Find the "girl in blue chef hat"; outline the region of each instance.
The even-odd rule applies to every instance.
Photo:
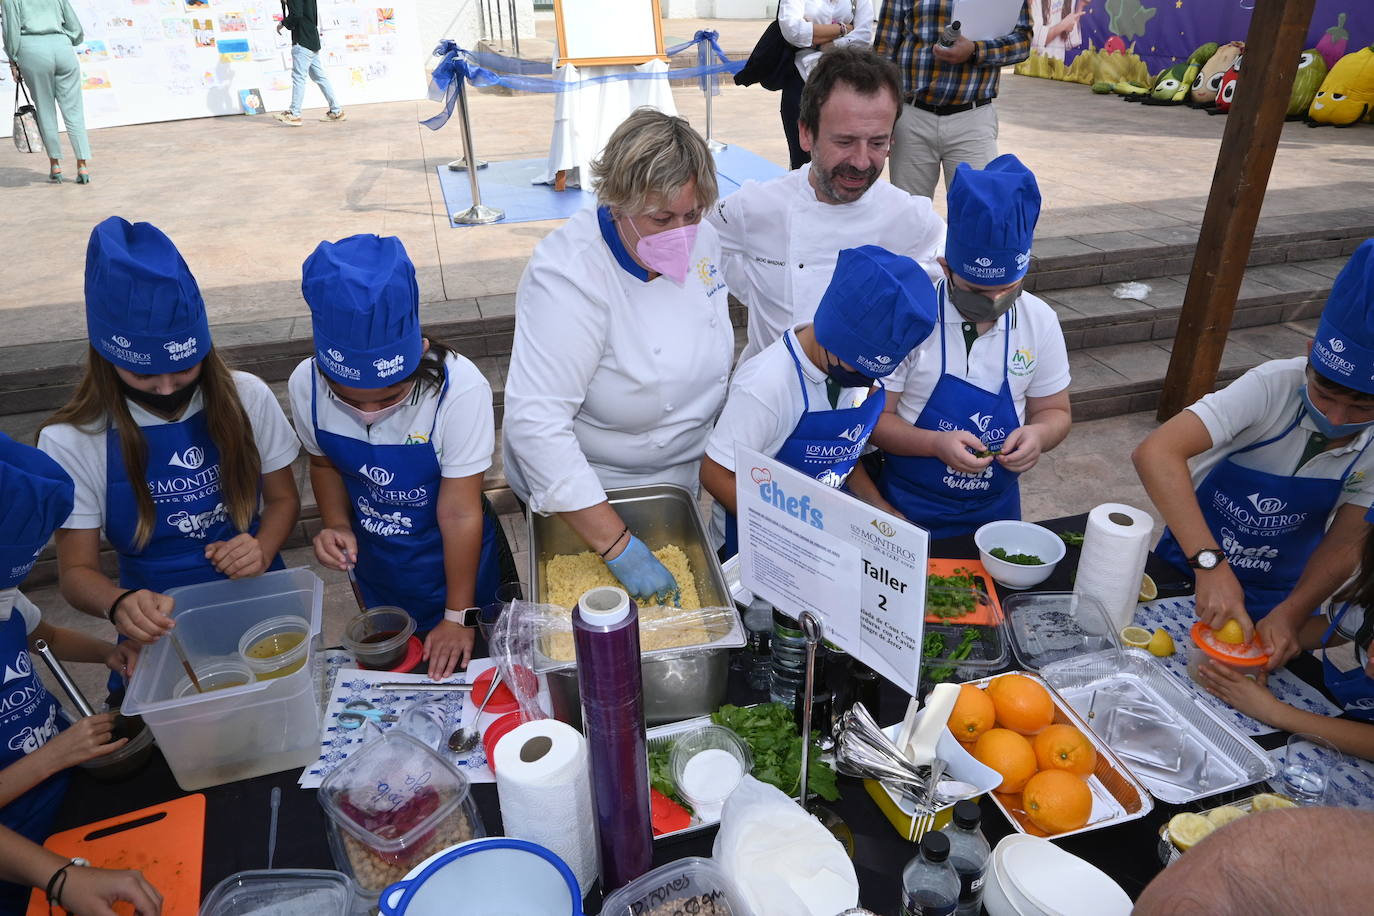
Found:
[[[71,400],[40,428],[39,447],[56,459],[75,482],[75,507],[56,537],[62,595],[79,611],[108,618],[123,636],[148,644],[172,629],[173,600],[164,594],[170,588],[220,579],[250,577],[282,565],[277,552],[298,517],[299,501],[291,467],[300,445],[269,387],[255,376],[229,370],[212,345],[205,308],[196,281],[171,240],[154,226],[111,217],[94,227],[87,250],[85,286],[89,349],[86,369]],[[99,555],[102,532],[118,554],[118,581],[102,572]]]
[[[302,292],[311,310],[316,353],[297,367],[289,382],[291,410],[299,436],[310,456],[311,479],[324,527],[313,541],[318,561],[332,569],[354,569],[366,604],[401,606],[416,620],[430,674],[438,680],[465,666],[472,654],[477,607],[493,602],[499,583],[515,579],[508,548],[497,519],[482,493],[484,473],[491,466],[495,431],[490,384],[472,362],[421,332],[416,272],[401,242],[393,237],[357,235],[334,242],[321,242],[302,267]]]
[[[58,628],[42,620],[39,610],[17,590],[53,532],[67,517],[73,506],[73,483],[65,471],[46,454],[0,433],[0,671],[4,674],[0,686],[0,740],[0,825],[37,844],[47,837],[74,766],[120,749],[129,739],[112,740],[114,713],[90,716],[68,726],[35,669],[28,648],[39,639],[47,641],[55,655],[65,660],[104,663],[119,673],[131,670],[138,652],[131,646],[119,647],[71,629]],[[0,913],[22,912],[29,895],[29,887],[0,880]],[[0,833],[0,860],[33,860],[37,853],[18,838]],[[65,863],[61,861],[39,869],[35,877],[45,879]],[[100,882],[114,873],[79,877],[77,884],[85,885],[87,878]],[[78,895],[74,885],[68,909]]]

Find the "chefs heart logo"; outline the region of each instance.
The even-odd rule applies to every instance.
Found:
[[[751,469],[751,479],[756,484],[763,484],[771,481],[771,471],[767,468],[761,468],[755,467]]]
[[[192,446],[179,454],[174,452],[168,462],[170,466],[178,467],[190,470],[198,470],[205,462],[205,453],[200,447]]]
[[[380,487],[385,487],[390,485],[395,479],[395,475],[386,469],[381,467],[371,467],[364,465],[359,468],[359,472]]]
[[[1273,515],[1281,512],[1285,509],[1287,504],[1283,501],[1277,498],[1271,497],[1263,497],[1257,492],[1248,496],[1248,500],[1255,509],[1259,512],[1266,515]]]

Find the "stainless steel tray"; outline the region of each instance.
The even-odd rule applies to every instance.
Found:
[[[1065,699],[1061,696],[1041,677],[1029,672],[1022,671],[1017,673],[1047,688],[1056,708],[1054,722],[1068,724],[1078,728],[1092,743],[1098,754],[1096,769],[1087,781],[1093,795],[1093,807],[1088,823],[1081,829],[1051,835],[1049,839],[1060,839],[1143,817],[1153,809],[1153,800],[1145,787],[1101,739],[1084,722]],[[995,792],[991,796],[998,808],[1019,832],[1030,833],[1030,823],[1024,810],[1014,806],[1019,803],[1020,794],[1007,797]],[[988,677],[967,682],[984,689],[996,677]]]
[[[1157,799],[1172,804],[1183,804],[1270,778],[1277,772],[1275,763],[1254,741],[1232,727],[1196,699],[1167,669],[1141,650],[1105,650],[1056,662],[1043,668],[1040,675],[1094,728],[1100,728],[1113,708],[1149,709],[1168,719],[1183,732],[1182,756],[1178,769],[1167,769],[1138,758],[1126,760],[1126,765]]]

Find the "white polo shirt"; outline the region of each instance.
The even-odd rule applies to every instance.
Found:
[[[706,446],[706,455],[727,470],[735,471],[736,442],[770,456],[776,456],[807,409],[813,412],[861,406],[869,395],[869,388],[843,388],[834,407],[830,404],[826,383],[827,375],[803,353],[795,335],[808,322],[784,332],[796,352],[806,384],[805,398],[799,384],[796,367],[783,339],[776,340],[757,356],[739,367],[731,381],[729,396]],[[721,544],[724,536],[724,509],[716,503],[713,508],[713,528]]]
[[[926,197],[914,196],[880,179],[858,201],[834,205],[819,201],[809,179],[811,164],[764,183],[749,181],[715,206],[707,217],[719,232],[726,280],[731,292],[749,307],[748,343],[740,357],[740,365],[778,339],[787,328],[811,321],[833,274],[840,250],[874,244],[918,261],[935,282],[943,273],[936,260],[944,252],[945,224]]]
[[[1336,508],[1347,503],[1368,507],[1374,500],[1374,447],[1366,448],[1374,434],[1369,428],[1361,432],[1350,443],[1315,455],[1300,468],[1296,467],[1311,434],[1318,431],[1303,409],[1301,388],[1305,383],[1306,356],[1267,362],[1252,369],[1220,391],[1210,393],[1186,409],[1200,418],[1211,437],[1214,446],[1189,461],[1194,488],[1223,458],[1237,450],[1278,435],[1301,413],[1299,424],[1282,439],[1256,451],[1234,456],[1233,460],[1242,467],[1301,478],[1339,479],[1356,455],[1361,452],[1346,480]]]
[[[1004,366],[1020,422],[1025,423],[1026,397],[1046,397],[1067,389],[1071,380],[1065,341],[1056,313],[1046,302],[1024,291],[1009,311],[1011,330],[1008,340],[1005,315],[966,348],[963,317],[947,298],[943,304],[943,320],[937,329],[922,342],[884,383],[897,399],[897,415],[914,425],[941,376],[941,333],[944,343],[946,372],[995,394],[1002,386]]]
[[[444,478],[460,478],[482,473],[491,466],[495,445],[492,394],[488,381],[470,360],[454,352],[447,357],[448,388],[440,402],[438,389],[428,385],[415,385],[404,407],[368,427],[343,409],[310,358],[302,361],[292,373],[288,386],[291,412],[297,433],[308,454],[323,455],[311,417],[312,382],[316,387],[317,419],[321,430],[378,445],[404,445],[432,441]]]
[[[104,424],[89,428],[78,428],[68,424],[45,427],[39,435],[38,447],[59,463],[73,479],[75,486],[74,509],[62,528],[67,529],[104,528],[106,505],[106,428]],[[262,473],[267,474],[289,466],[298,454],[300,444],[273,392],[265,382],[251,374],[234,370],[232,376],[258,448]],[[135,423],[141,427],[165,425],[170,422],[126,398],[126,404]],[[177,423],[199,412],[204,408],[203,394],[198,388]]]
[[[597,209],[584,209],[538,244],[518,287],[515,336],[505,392],[503,447],[506,474],[512,489],[538,513],[576,511],[604,501],[605,489],[670,482],[696,492],[700,462],[711,427],[725,399],[734,345],[716,231],[703,220],[691,251],[689,272],[681,286],[662,274],[653,279],[631,259],[612,224],[604,229]]]
[[[14,613],[18,612],[24,621],[26,634],[32,634],[41,621],[43,612],[21,592],[16,590],[13,601],[10,606],[0,611],[0,623],[7,623]],[[0,599],[2,605],[4,599]]]

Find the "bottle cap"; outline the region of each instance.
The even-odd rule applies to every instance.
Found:
[[[582,595],[578,603],[578,610],[583,620],[588,624],[595,626],[611,626],[620,622],[628,616],[633,606],[628,595],[623,589],[607,586],[589,590]]]
[[[959,827],[965,829],[975,829],[979,826],[981,819],[981,809],[977,803],[969,799],[963,799],[955,803],[953,811],[953,821]]]
[[[931,831],[924,834],[921,840],[920,847],[922,856],[928,861],[936,863],[947,861],[950,851],[949,839],[943,834],[937,831]]]

